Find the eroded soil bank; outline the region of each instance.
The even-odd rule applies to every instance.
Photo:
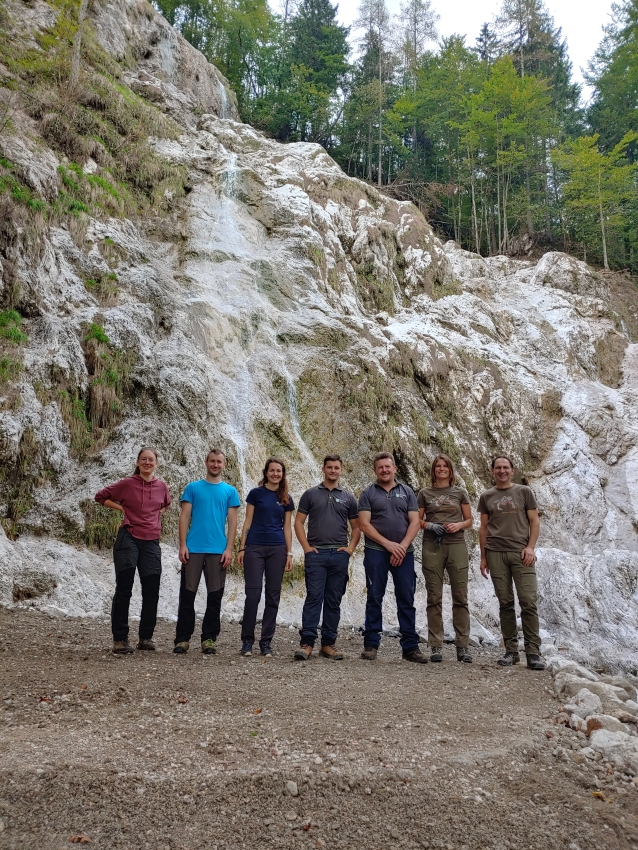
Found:
[[[281,628],[273,641],[278,656],[266,663],[239,657],[239,627],[224,625],[217,656],[203,658],[196,642],[187,657],[172,656],[173,625],[161,622],[157,634],[158,651],[120,658],[110,655],[109,625],[3,609],[0,613],[3,715],[1,728],[0,848],[65,848],[90,838],[90,847],[168,849],[313,848],[371,850],[418,847],[451,850],[568,850],[638,848],[638,787],[602,765],[579,758],[583,738],[552,723],[558,709],[548,673],[534,674],[522,667],[504,671],[494,664],[500,650],[476,650],[473,666],[458,664],[449,646],[442,665],[419,666],[400,662],[399,641],[385,637],[378,663],[360,661],[361,637],[345,634],[340,642],[348,657],[340,664],[315,658],[304,664],[290,662],[297,635]]]

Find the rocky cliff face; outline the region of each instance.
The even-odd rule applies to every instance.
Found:
[[[370,458],[380,448],[394,451],[403,480],[422,487],[431,458],[441,449],[452,455],[473,498],[489,483],[488,460],[494,451],[508,452],[537,494],[543,520],[539,563],[541,611],[548,634],[586,660],[635,667],[638,642],[638,349],[626,327],[635,319],[635,299],[630,285],[622,306],[607,280],[566,254],[548,253],[537,263],[499,257],[485,259],[440,242],[417,210],[345,175],[321,147],[305,144],[279,145],[239,122],[222,77],[145,3],[117,0],[94,3],[91,20],[95,43],[121,68],[119,87],[145,97],[145,107],[176,130],[155,131],[148,143],[154,162],[181,178],[182,194],[168,188],[142,211],[100,209],[39,220],[35,246],[27,224],[2,238],[3,303],[18,313],[5,324],[28,338],[4,341],[0,416],[4,529],[1,539],[0,590],[2,604],[32,604],[52,610],[102,615],[108,604],[111,565],[94,548],[111,540],[112,519],[92,505],[92,496],[104,483],[127,474],[142,443],[159,447],[162,473],[176,496],[187,481],[200,476],[206,448],[220,443],[229,455],[228,479],[244,494],[257,480],[265,456],[274,451],[288,461],[294,496],[317,480],[322,454],[335,450],[346,458],[346,484],[357,493],[371,479]],[[88,149],[74,162],[36,122],[23,101],[15,101],[11,126],[0,134],[1,153],[35,200],[59,198],[72,165],[77,181],[108,177],[109,169]],[[55,5],[4,3],[14,30],[25,40],[54,25]],[[475,550],[470,594],[475,616],[490,629],[498,622],[490,585],[479,577]],[[345,622],[362,623],[364,584],[360,561],[355,563],[345,606]],[[300,619],[301,585],[292,584],[282,608],[284,622]],[[165,616],[175,612],[176,580],[167,570],[162,603]],[[173,561],[177,511],[166,522],[166,562]],[[241,608],[241,586],[235,579],[226,597],[230,616]],[[419,581],[419,624],[425,621],[424,591]]]

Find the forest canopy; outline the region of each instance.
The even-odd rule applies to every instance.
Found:
[[[442,235],[479,254],[522,253],[534,247],[564,249],[606,268],[638,270],[638,0],[622,0],[612,6],[612,16],[586,74],[592,97],[584,105],[580,87],[574,80],[566,41],[542,0],[504,0],[496,20],[483,24],[472,45],[464,36],[437,37],[437,12],[432,0],[406,0],[393,19],[384,0],[361,0],[352,30],[338,24],[337,7],[328,0],[282,0],[280,11],[274,12],[265,0],[156,0],[156,6],[181,33],[227,76],[236,93],[242,118],[280,141],[313,141],[322,145],[347,173],[383,187],[385,192],[415,202]]]

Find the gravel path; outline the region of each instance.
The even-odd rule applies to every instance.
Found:
[[[280,628],[273,643],[278,656],[267,663],[239,658],[239,627],[225,624],[216,657],[202,657],[197,642],[186,657],[172,656],[173,625],[161,622],[156,635],[159,651],[122,658],[111,656],[108,624],[50,618],[37,612],[1,610],[0,614],[2,687],[0,818],[1,848],[70,848],[73,840],[98,848],[147,848],[151,850],[268,850],[272,848],[321,848],[346,850],[389,850],[420,847],[453,850],[569,850],[638,848],[638,788],[601,764],[577,763],[582,740],[573,732],[551,723],[558,709],[548,674],[496,667],[497,650],[476,652],[473,666],[456,663],[453,647],[444,648],[444,664],[421,666],[401,662],[398,640],[385,637],[378,663],[360,661],[360,636],[344,635],[339,643],[348,656],[342,663],[313,658],[308,663],[290,663],[297,634]]]

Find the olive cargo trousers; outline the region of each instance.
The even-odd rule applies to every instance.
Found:
[[[427,600],[428,642],[430,647],[443,645],[444,632],[442,610],[444,571],[447,570],[451,586],[453,623],[455,631],[455,645],[460,648],[467,648],[469,643],[470,627],[470,619],[468,605],[468,555],[466,545],[463,541],[438,544],[424,539],[422,553],[422,567],[426,585]]]
[[[486,557],[495,591],[500,607],[500,624],[506,652],[518,652],[518,642],[514,590],[515,585],[520,607],[525,653],[540,655],[539,622],[537,608],[537,579],[535,565],[524,566],[520,551],[492,551],[486,550]]]

